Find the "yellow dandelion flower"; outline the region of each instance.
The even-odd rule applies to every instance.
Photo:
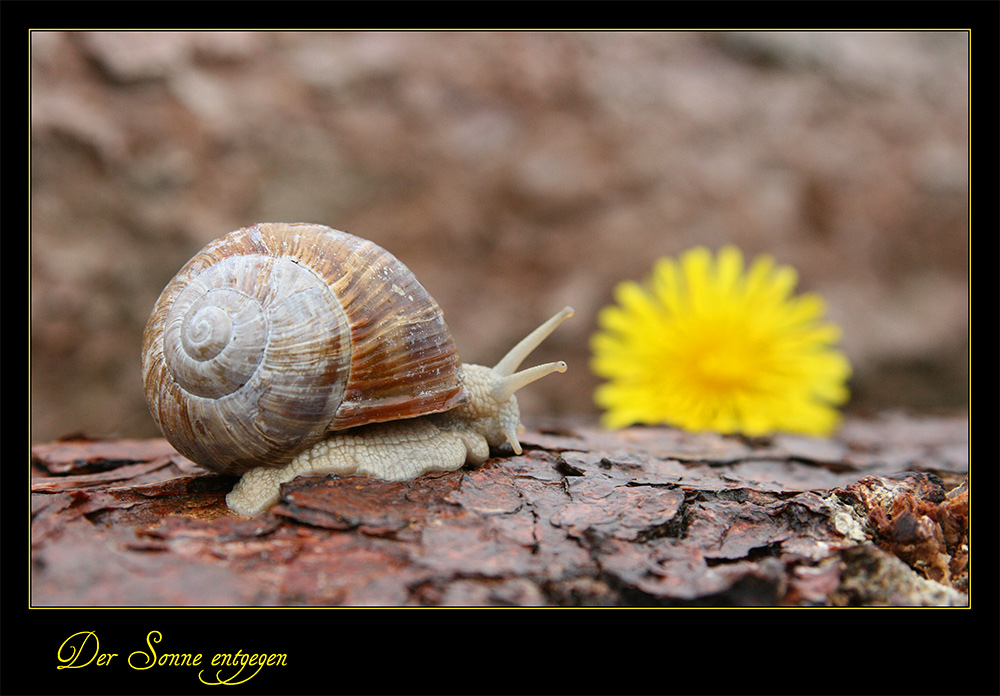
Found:
[[[603,410],[602,422],[611,429],[634,424],[667,424],[693,431],[737,432],[752,436],[778,432],[827,435],[840,423],[839,406],[846,402],[851,369],[846,357],[834,347],[841,337],[837,326],[820,320],[826,311],[822,298],[812,293],[792,296],[798,274],[790,266],[777,266],[770,256],[757,257],[745,273],[742,253],[733,246],[722,247],[715,259],[703,246],[687,251],[678,259],[659,259],[645,285],[625,280],[614,289],[616,305],[606,307],[598,314],[599,329],[592,338],[592,370],[607,381],[597,388],[594,399]]]

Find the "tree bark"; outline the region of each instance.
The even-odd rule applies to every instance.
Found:
[[[571,423],[524,434],[520,457],[502,449],[481,467],[396,483],[355,477],[303,477],[285,485],[278,505],[257,519],[230,514],[223,498],[237,479],[203,472],[161,440],[99,441],[77,438],[32,447],[32,606],[205,606],[314,605],[433,606],[779,606],[968,605],[968,418],[885,417],[850,421],[829,441],[787,436],[755,439],[683,432],[667,428],[633,428],[611,433]]]

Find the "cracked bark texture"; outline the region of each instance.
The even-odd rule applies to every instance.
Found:
[[[887,417],[848,421],[835,439],[823,440],[784,436],[751,440],[657,428],[634,428],[612,433],[570,423],[524,434],[522,457],[500,449],[483,467],[395,483],[357,477],[303,477],[283,486],[281,501],[268,514],[254,520],[233,516],[223,500],[236,478],[204,473],[161,440],[99,441],[77,438],[32,447],[32,606],[236,606],[253,605],[448,606],[968,606],[968,419]]]

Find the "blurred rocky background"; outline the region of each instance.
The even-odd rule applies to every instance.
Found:
[[[155,436],[140,390],[140,334],[157,295],[177,269],[204,244],[225,232],[259,221],[315,221],[374,240],[405,261],[442,306],[465,361],[492,363],[516,340],[566,303],[578,311],[531,359],[566,359],[571,370],[519,395],[529,428],[561,415],[594,416],[587,346],[596,315],[620,279],[645,277],[655,258],[697,245],[738,244],[748,256],[766,252],[800,270],[800,289],[823,293],[855,370],[849,411],[963,412],[968,404],[969,42],[965,32],[863,33],[602,33],[598,32],[198,33],[34,32],[31,37],[31,415],[33,442],[77,432],[106,437]]]

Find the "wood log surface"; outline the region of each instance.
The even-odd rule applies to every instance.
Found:
[[[206,473],[160,440],[93,440],[81,436],[33,446],[31,488],[31,606],[514,606],[518,607],[969,606],[969,423],[967,417],[916,418],[897,414],[847,421],[835,437],[825,440],[786,436],[752,439],[647,427],[608,432],[583,424],[559,423],[525,433],[520,457],[501,447],[484,466],[397,483],[356,477],[302,477],[283,486],[280,503],[258,519],[230,514],[223,499],[237,478]]]

